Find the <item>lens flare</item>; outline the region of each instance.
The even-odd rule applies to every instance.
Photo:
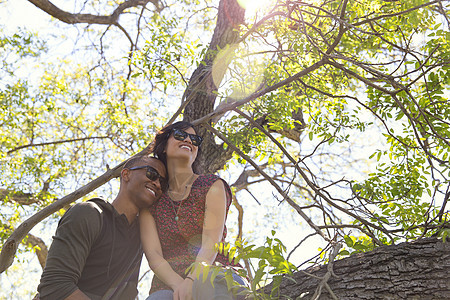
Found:
[[[230,63],[234,56],[234,53],[237,47],[236,45],[230,45],[232,46],[227,45],[226,47],[220,50],[215,59],[213,63],[212,70],[212,76],[214,83],[216,87],[219,87],[226,72]]]
[[[220,89],[229,97],[233,99],[242,99],[254,93],[260,86],[264,79],[264,60],[261,56],[256,54],[246,47],[237,49],[236,46],[223,48],[218,54],[213,64],[212,71],[212,77],[217,88],[221,85]]]
[[[237,1],[240,6],[246,10],[246,14],[252,14],[261,9],[263,9],[267,8],[270,4],[276,2],[273,0],[237,0]]]

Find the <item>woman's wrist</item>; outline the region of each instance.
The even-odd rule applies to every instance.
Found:
[[[174,290],[178,287],[184,282],[184,278],[183,278],[180,276],[179,278],[170,283],[167,283],[168,286],[173,290]]]

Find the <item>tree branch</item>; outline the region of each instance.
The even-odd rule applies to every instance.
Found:
[[[48,0],[27,0],[43,11],[57,19],[65,23],[70,24],[86,23],[89,24],[112,25],[117,25],[119,17],[126,9],[134,7],[141,6],[145,5],[150,2],[155,5],[157,11],[161,11],[162,9],[159,5],[159,0],[131,0],[125,1],[118,5],[111,15],[98,15],[75,13],[71,13],[64,11],[56,6]]]
[[[256,92],[243,99],[236,101],[230,99],[226,104],[219,107],[212,112],[203,116],[196,120],[191,122],[192,124],[197,125],[205,123],[216,116],[225,113],[243,105],[264,95],[290,83],[310,73],[324,65],[326,63],[326,59],[322,59],[317,62],[297,73],[277,83]]]
[[[6,198],[21,205],[28,205],[39,202],[39,198],[30,193],[24,193],[19,191],[15,191],[4,189],[0,189],[0,201],[4,202]]]
[[[49,142],[40,143],[34,144],[30,144],[19,146],[7,152],[7,154],[10,154],[17,151],[25,148],[34,147],[44,146],[51,145],[55,145],[59,144],[66,143],[81,141],[95,139],[106,139],[110,137],[106,136],[99,136],[97,137],[89,137],[72,139],[64,140]]]
[[[0,274],[12,265],[17,248],[20,243],[34,226],[50,215],[67,205],[88,194],[112,179],[117,178],[120,174],[122,166],[125,164],[126,160],[109,170],[89,183],[66,196],[54,202],[41,210],[26,220],[18,227],[14,231],[3,246],[0,255]],[[149,152],[149,146],[148,146],[134,156],[145,154]]]
[[[285,192],[271,177],[267,174],[249,157],[239,150],[236,146],[229,142],[227,138],[215,129],[208,124],[203,125],[213,133],[225,142],[231,148],[239,154],[243,158],[247,161],[256,169],[257,169],[264,178],[269,181],[284,198],[310,226],[321,236],[327,241],[331,242],[330,238],[329,238],[320,230],[318,226],[313,223],[312,221],[301,209]]]
[[[38,259],[42,269],[44,269],[48,252],[48,248],[47,247],[42,239],[31,234],[28,234],[23,243],[27,243],[31,245],[36,253]]]
[[[323,191],[323,188],[321,188],[311,181],[303,170],[299,168],[298,164],[294,159],[280,143],[269,133],[261,126],[253,121],[250,117],[247,116],[239,110],[235,108],[235,111],[248,120],[256,127],[275,143],[278,147],[289,160],[294,164],[295,168],[310,188],[314,191],[316,195],[323,199],[330,205],[361,222],[368,227],[372,227],[381,231],[388,235],[390,235],[386,229],[371,223],[352,212],[338,205],[328,197],[327,197]],[[294,209],[301,212],[301,208],[287,196],[285,192],[281,190],[271,178],[269,181],[271,184],[275,186],[280,193]],[[245,155],[244,159],[248,160],[249,158],[233,145],[230,145],[229,142],[225,142],[231,147],[241,155]],[[215,134],[220,134],[219,136],[222,140],[227,139],[213,128]],[[267,179],[260,168],[254,167],[259,170],[262,175]],[[314,227],[310,224],[317,231],[318,228],[315,224]],[[303,211],[300,215],[303,217]],[[307,222],[309,221],[305,219]]]

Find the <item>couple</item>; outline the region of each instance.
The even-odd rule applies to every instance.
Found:
[[[156,136],[152,151],[155,157],[139,156],[132,158],[124,165],[120,178],[120,190],[115,200],[110,204],[97,198],[74,206],[68,210],[59,223],[38,288],[40,299],[135,299],[142,253],[146,254],[150,266],[155,274],[147,300],[222,299],[237,299],[229,289],[223,275],[217,275],[212,283],[207,268],[203,269],[201,264],[194,264],[194,268],[189,268],[194,262],[211,264],[215,262],[232,266],[227,257],[215,251],[215,244],[225,240],[226,233],[225,220],[231,201],[231,192],[228,185],[216,175],[196,175],[192,169],[202,140],[196,133],[192,125],[186,122],[177,122],[162,129]],[[233,279],[241,285],[244,281],[234,273]]]

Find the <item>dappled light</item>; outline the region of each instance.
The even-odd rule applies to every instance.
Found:
[[[47,0],[0,1],[0,150],[0,197],[2,208],[0,215],[0,297],[31,298],[35,294],[45,251],[36,251],[50,245],[57,222],[71,205],[99,196],[111,202],[119,187],[118,177],[125,161],[137,153],[147,153],[156,133],[165,125],[180,120],[192,122],[203,141],[195,172],[217,174],[231,185],[233,200],[227,220],[227,242],[216,247],[238,259],[250,281],[247,292],[256,299],[282,299],[284,287],[292,300],[304,295],[354,300],[355,295],[382,295],[412,299],[426,295],[434,299],[450,298],[446,277],[432,278],[433,266],[441,265],[450,230],[450,137],[450,43],[450,0],[427,1],[343,0],[288,1],[250,0],[163,1],[155,0],[126,1],[88,0],[49,9]],[[416,271],[400,271],[407,263],[398,258],[396,249],[415,249],[417,255],[411,255]],[[153,274],[145,265],[140,284],[140,299],[146,297]],[[372,272],[384,248],[399,262],[385,265]],[[349,270],[358,252],[372,262],[361,270]],[[300,275],[321,269],[307,280],[312,283],[305,287]],[[39,14],[39,23],[26,21],[31,14]],[[377,274],[360,284],[360,274]],[[394,278],[403,285],[387,284],[383,278]],[[22,279],[17,287],[6,275]],[[424,255],[432,247],[436,257]],[[271,282],[269,291],[260,289]]]

